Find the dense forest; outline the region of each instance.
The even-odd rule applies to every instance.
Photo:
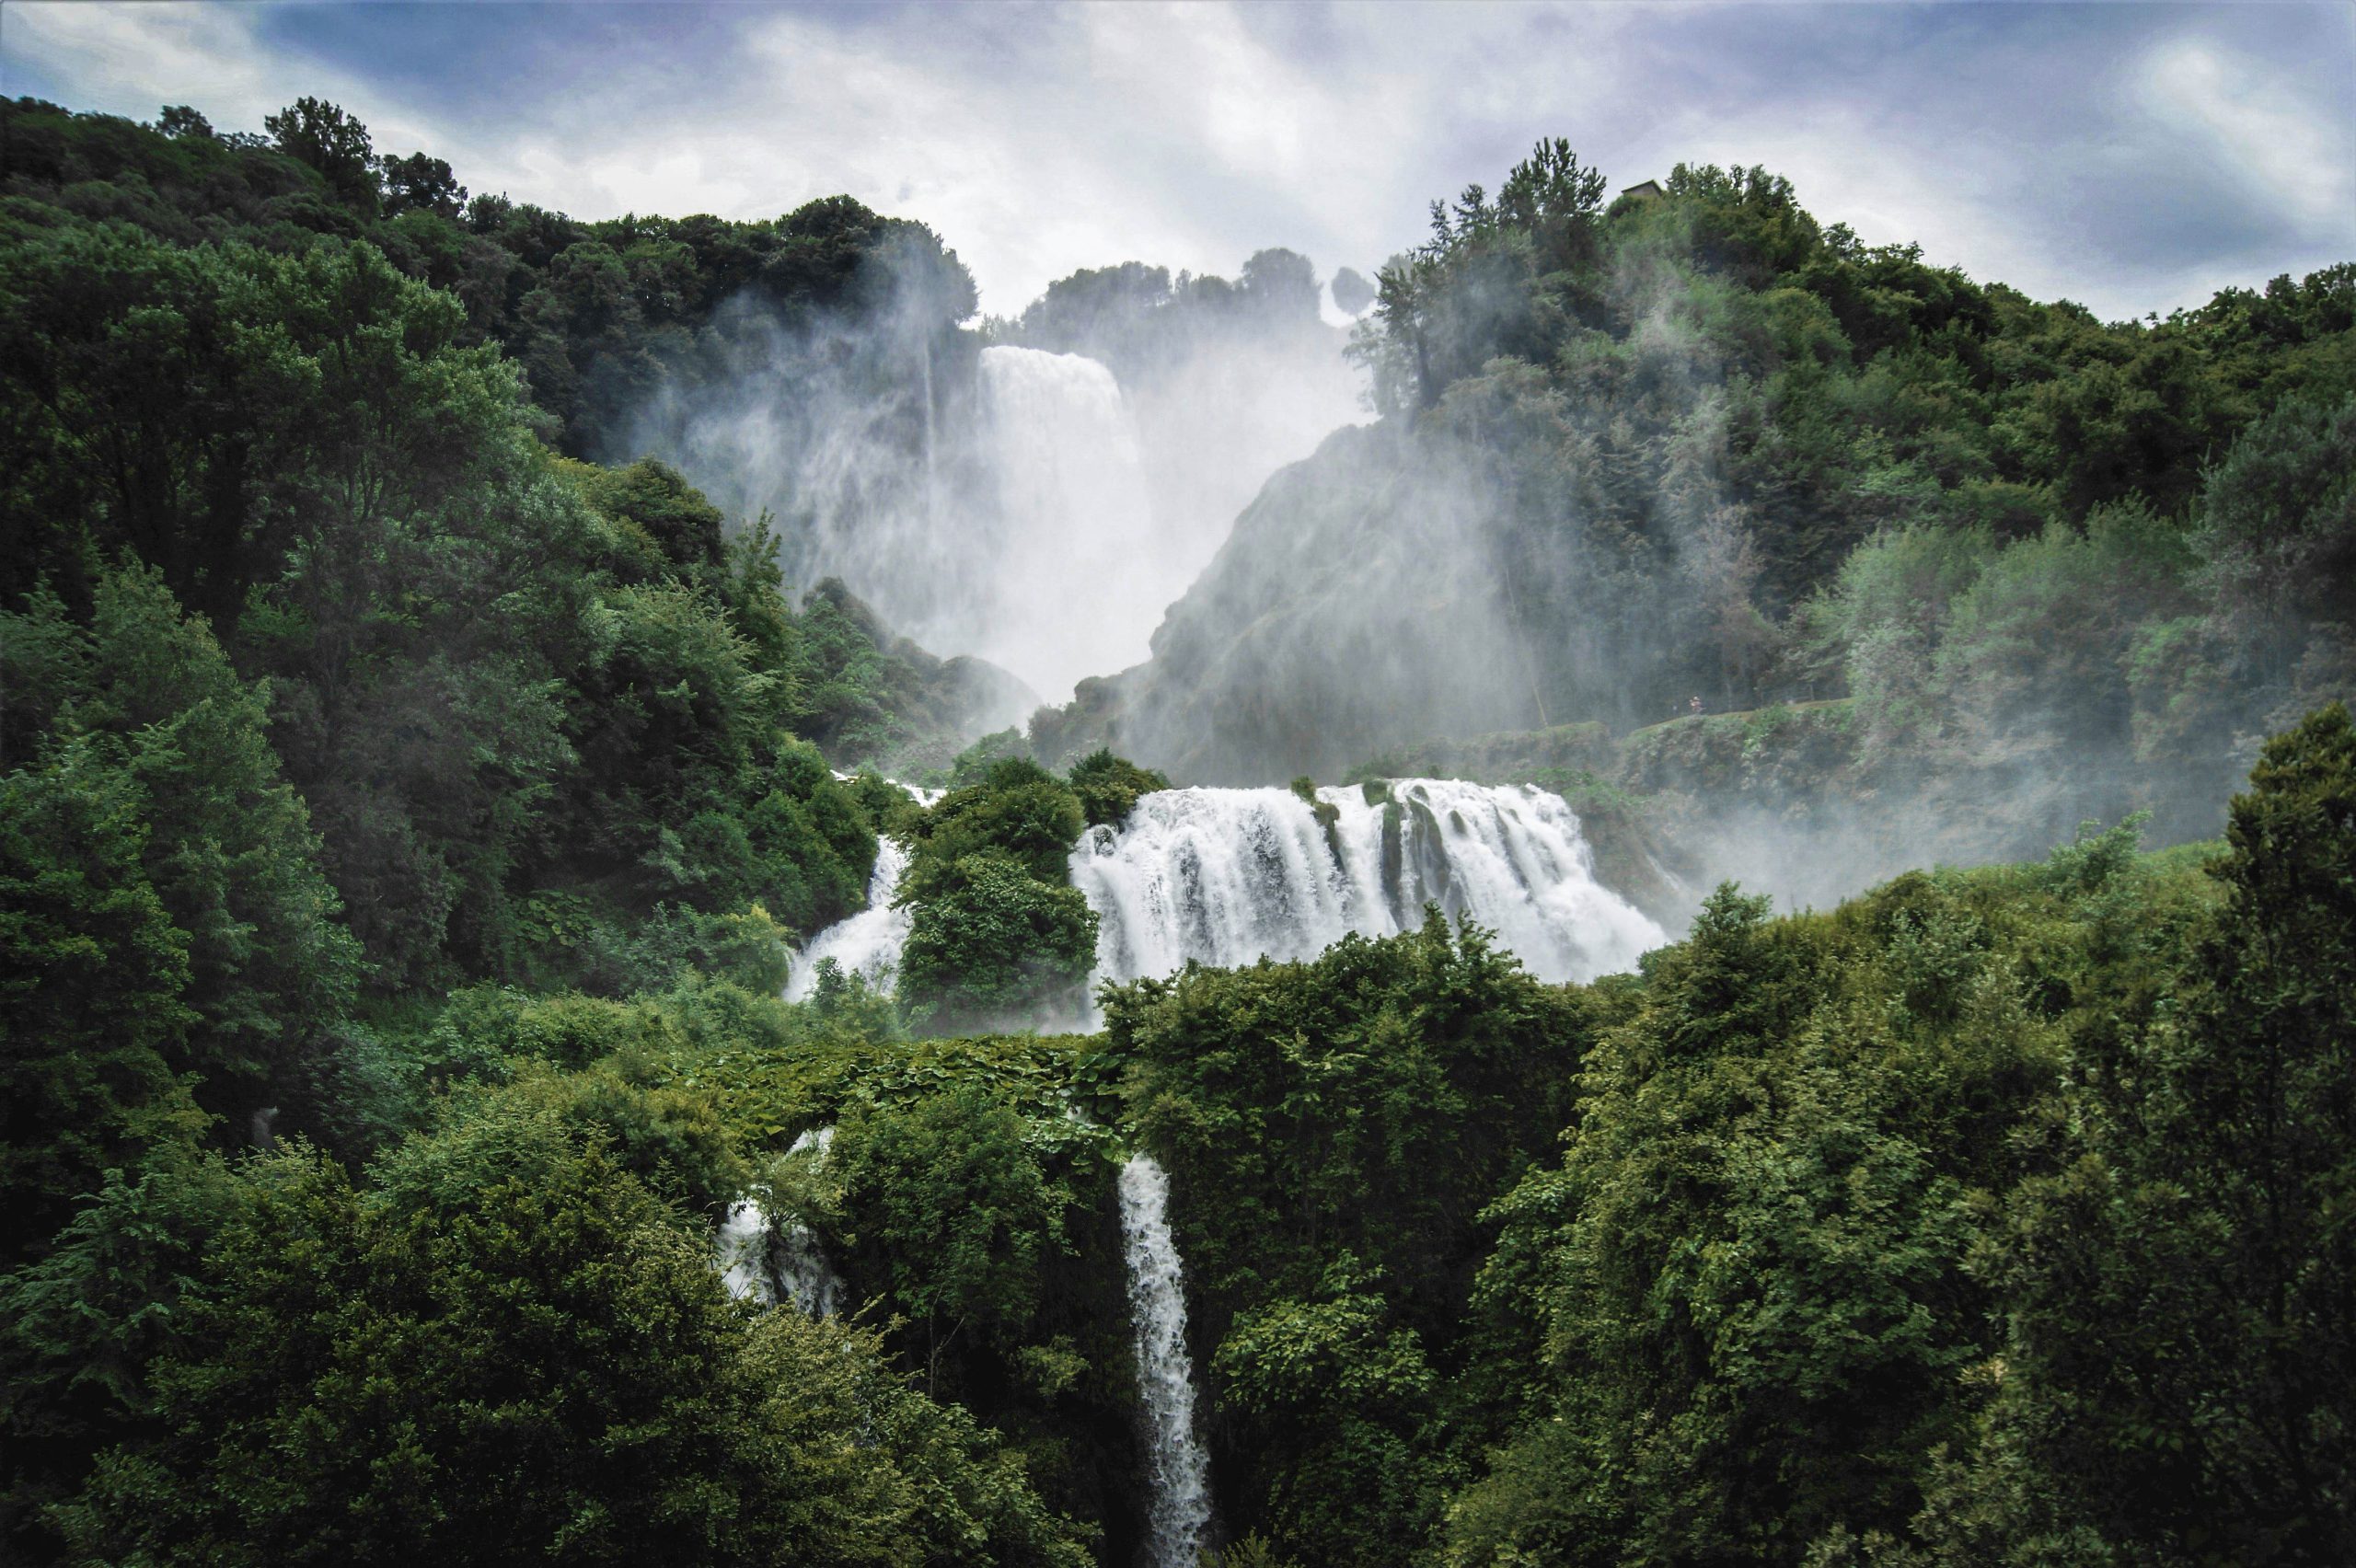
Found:
[[[1266,250],[1232,283],[1126,267],[1067,279],[1019,318],[974,326],[973,284],[937,236],[837,197],[768,221],[571,218],[463,189],[440,159],[381,155],[350,115],[306,98],[246,134],[169,107],[149,126],[22,99],[0,110],[0,1557],[34,1563],[1132,1563],[1159,1550],[1164,1467],[1133,1341],[1137,1161],[1164,1171],[1208,1470],[1206,1546],[1225,1564],[2197,1565],[2347,1562],[2356,1538],[2356,726],[2348,715],[2356,568],[2356,269],[2233,293],[2161,322],[2107,324],[1819,225],[1773,176],[1694,168],[1619,201],[1561,144],[1436,213],[1430,243],[1383,270],[1357,342],[1379,417],[1273,479],[1141,667],[968,747],[1005,676],[907,643],[841,583],[788,580],[796,519],[690,483],[698,409],[761,374],[860,398],[884,444],[921,443],[987,340],[1091,352],[1141,389],[1207,343],[1313,334],[1310,264]],[[1691,924],[1629,973],[1551,984],[1469,918],[1342,940],[1310,960],[1109,982],[1069,856],[1181,780],[1344,774],[1374,803],[1405,773],[1542,784],[1596,826],[1596,851]],[[1975,801],[1984,853],[1790,914],[1731,883],[1694,893],[1701,819],[1734,801],[1801,827],[1877,798],[1897,816]],[[833,1311],[731,1286],[714,1244],[749,1202],[771,1240],[827,1260]],[[895,985],[830,965],[785,1000],[791,951],[846,916],[906,917]],[[1299,808],[1330,835],[1336,808],[1302,778]]]

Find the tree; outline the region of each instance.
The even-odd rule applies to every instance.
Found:
[[[1357,317],[1364,313],[1374,302],[1376,297],[1374,286],[1354,269],[1344,267],[1337,270],[1331,280],[1330,288],[1335,306],[1346,316]]]
[[[121,763],[144,801],[146,873],[187,947],[189,975],[179,998],[194,1014],[184,1045],[172,1055],[175,1069],[196,1077],[199,1102],[242,1132],[253,1112],[279,1105],[296,1112],[289,1125],[316,1125],[323,1058],[331,1053],[333,1029],[350,1008],[362,969],[358,948],[340,923],[338,899],[318,867],[319,840],[270,745],[262,695],[240,681],[204,623],[186,618],[155,572],[132,568],[99,579],[85,663],[56,704],[74,731],[95,737]],[[59,613],[52,599],[37,615]]]
[[[2196,541],[2205,559],[2204,582],[2214,596],[2217,616],[2264,680],[2284,682],[2318,628],[2331,627],[2346,637],[2356,602],[2356,395],[2336,402],[2291,399],[2248,428],[2205,478]]]
[[[210,140],[214,136],[214,129],[205,116],[192,108],[186,106],[166,106],[160,110],[156,125],[156,130],[165,136],[176,139],[188,138]]]
[[[1309,259],[1288,249],[1274,248],[1258,251],[1245,260],[1240,271],[1240,286],[1246,298],[1273,321],[1293,324],[1316,321],[1318,315],[1318,288],[1313,266]]]
[[[79,1199],[98,1190],[108,1169],[136,1169],[152,1150],[195,1139],[204,1124],[170,1066],[196,1017],[182,999],[189,977],[188,937],[176,928],[147,874],[144,793],[89,740],[61,745],[39,765],[0,776],[0,1189],[9,1194],[0,1229],[0,1264],[43,1252]]]
[[[2233,810],[2220,876],[2226,900],[2190,968],[2178,1006],[2136,1034],[2092,1037],[2071,1069],[2073,1141],[2058,1173],[2026,1182],[2008,1205],[2004,1233],[1984,1265],[2008,1305],[2004,1378],[1974,1469],[1929,1521],[1934,1547],[1972,1551],[1971,1528],[2021,1562],[2074,1528],[2139,1562],[2337,1563],[2356,1553],[2356,1433],[2345,1403],[2356,1378],[2356,1241],[2343,1217],[2356,1178],[2356,724],[2336,705],[2270,742]]]
[[[167,1145],[149,1149],[135,1170],[110,1169],[53,1239],[47,1255],[0,1278],[0,1431],[9,1460],[0,1467],[0,1536],[31,1562],[53,1560],[63,1549],[43,1514],[81,1488],[98,1452],[149,1426],[155,1409],[147,1371],[172,1337],[183,1301],[203,1270],[203,1252],[237,1205],[232,1168],[217,1156],[193,1157],[183,1146]]]
[[[1115,755],[1108,749],[1100,749],[1072,767],[1068,775],[1069,785],[1080,800],[1088,824],[1120,824],[1142,795],[1171,788],[1170,780],[1160,772],[1140,767]]]
[[[894,1310],[922,1325],[921,1362],[928,1393],[937,1392],[943,1355],[961,1334],[1011,1353],[1038,1310],[1044,1264],[1066,1247],[1064,1214],[1073,1200],[1049,1178],[1028,1143],[1023,1117],[983,1085],[969,1085],[927,1095],[911,1105],[855,1113],[840,1122],[828,1155],[827,1179],[841,1192],[842,1239],[853,1275],[883,1288]]]
[[[468,190],[457,181],[447,161],[418,151],[403,158],[386,158],[381,165],[386,215],[389,217],[410,210],[427,212],[455,222],[468,202]]]
[[[154,1371],[157,1432],[110,1453],[62,1521],[80,1553],[167,1563],[552,1560],[571,1563],[833,1562],[885,1564],[1014,1562],[1075,1568],[1086,1559],[1003,1455],[961,1413],[931,1405],[883,1371],[872,1336],[785,1310],[758,1314],[727,1298],[699,1237],[611,1159],[595,1129],[568,1130],[556,1105],[530,1098],[484,1104],[437,1136],[414,1141],[379,1163],[373,1190],[356,1190],[341,1169],[299,1148],[253,1163],[238,1209],[210,1250],[182,1331]]]
[[[377,208],[379,190],[370,136],[364,125],[336,105],[306,96],[289,107],[265,118],[264,125],[280,151],[317,170],[341,200],[372,214]]]
[[[913,1020],[934,1033],[1011,1028],[1078,1014],[1095,957],[1098,917],[1076,888],[1045,882],[1001,852],[969,854],[944,865],[935,861],[928,874],[928,894],[916,905],[901,961],[899,991]]]

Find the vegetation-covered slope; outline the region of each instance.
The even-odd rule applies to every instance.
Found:
[[[1679,167],[1659,193],[1603,203],[1600,176],[1547,143],[1491,196],[1477,188],[1436,211],[1430,242],[1385,269],[1378,310],[1358,339],[1384,419],[1272,480],[1202,582],[1169,615],[1149,665],[1091,688],[1040,727],[1043,755],[1108,740],[1181,778],[1241,782],[1334,775],[1378,751],[1440,737],[1597,721],[1623,732],[1702,704],[1715,711],[1851,695],[1865,758],[1943,775],[1985,769],[1967,790],[1997,798],[2031,775],[2062,780],[2076,807],[2186,806],[2202,832],[2264,731],[2350,687],[2348,608],[2356,599],[2349,473],[2356,470],[2356,277],[2346,267],[2235,291],[2162,321],[2110,323],[1934,265],[1910,247],[1869,247],[1804,212],[1788,183],[1761,171]]]

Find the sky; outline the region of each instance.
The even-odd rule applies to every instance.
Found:
[[[1500,179],[1540,136],[1562,135],[1619,188],[1692,162],[1761,164],[1791,179],[1808,209],[1875,243],[1918,241],[1929,260],[2121,318],[2199,303],[2215,290],[2356,259],[2356,6],[1600,4],[946,5],[110,4],[9,0],[0,6],[0,91],[150,121],[163,103],[190,103],[223,130],[248,129],[300,95],[338,101],[370,125],[379,152],[445,156],[464,184],[595,219],[628,212],[768,217],[836,191],[933,226],[975,272],[986,312],[1013,315],[1056,277],[1126,259],[1230,275],[1251,251],[1277,245],[1366,272],[1422,237],[1429,201]]]

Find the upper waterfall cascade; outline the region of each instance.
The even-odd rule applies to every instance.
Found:
[[[897,883],[909,860],[907,847],[887,835],[878,836],[876,859],[867,891],[867,907],[820,931],[793,961],[784,995],[787,1001],[806,1001],[815,987],[820,962],[832,959],[846,976],[855,974],[880,988],[889,988],[911,923],[910,911],[892,906]]]
[[[1110,370],[1089,357],[1004,345],[985,349],[980,358],[999,506],[986,582],[975,584],[976,602],[989,606],[969,651],[1012,672],[1052,702],[1067,701],[1079,679],[1120,669],[1147,657],[1149,634],[1189,580],[1157,532],[1136,422]]]
[[[1333,808],[1330,827],[1300,796],[1283,789],[1185,789],[1144,795],[1124,825],[1091,828],[1071,855],[1071,879],[1101,917],[1097,977],[1114,980],[1170,974],[1190,960],[1218,967],[1311,958],[1347,933],[1387,936],[1418,926],[1426,902],[1490,928],[1532,973],[1548,981],[1584,980],[1632,967],[1638,955],[1668,940],[1659,925],[1599,882],[1576,816],[1560,797],[1535,788],[1414,778],[1392,784],[1392,804],[1373,803],[1355,786],[1317,791],[1319,805]]]

